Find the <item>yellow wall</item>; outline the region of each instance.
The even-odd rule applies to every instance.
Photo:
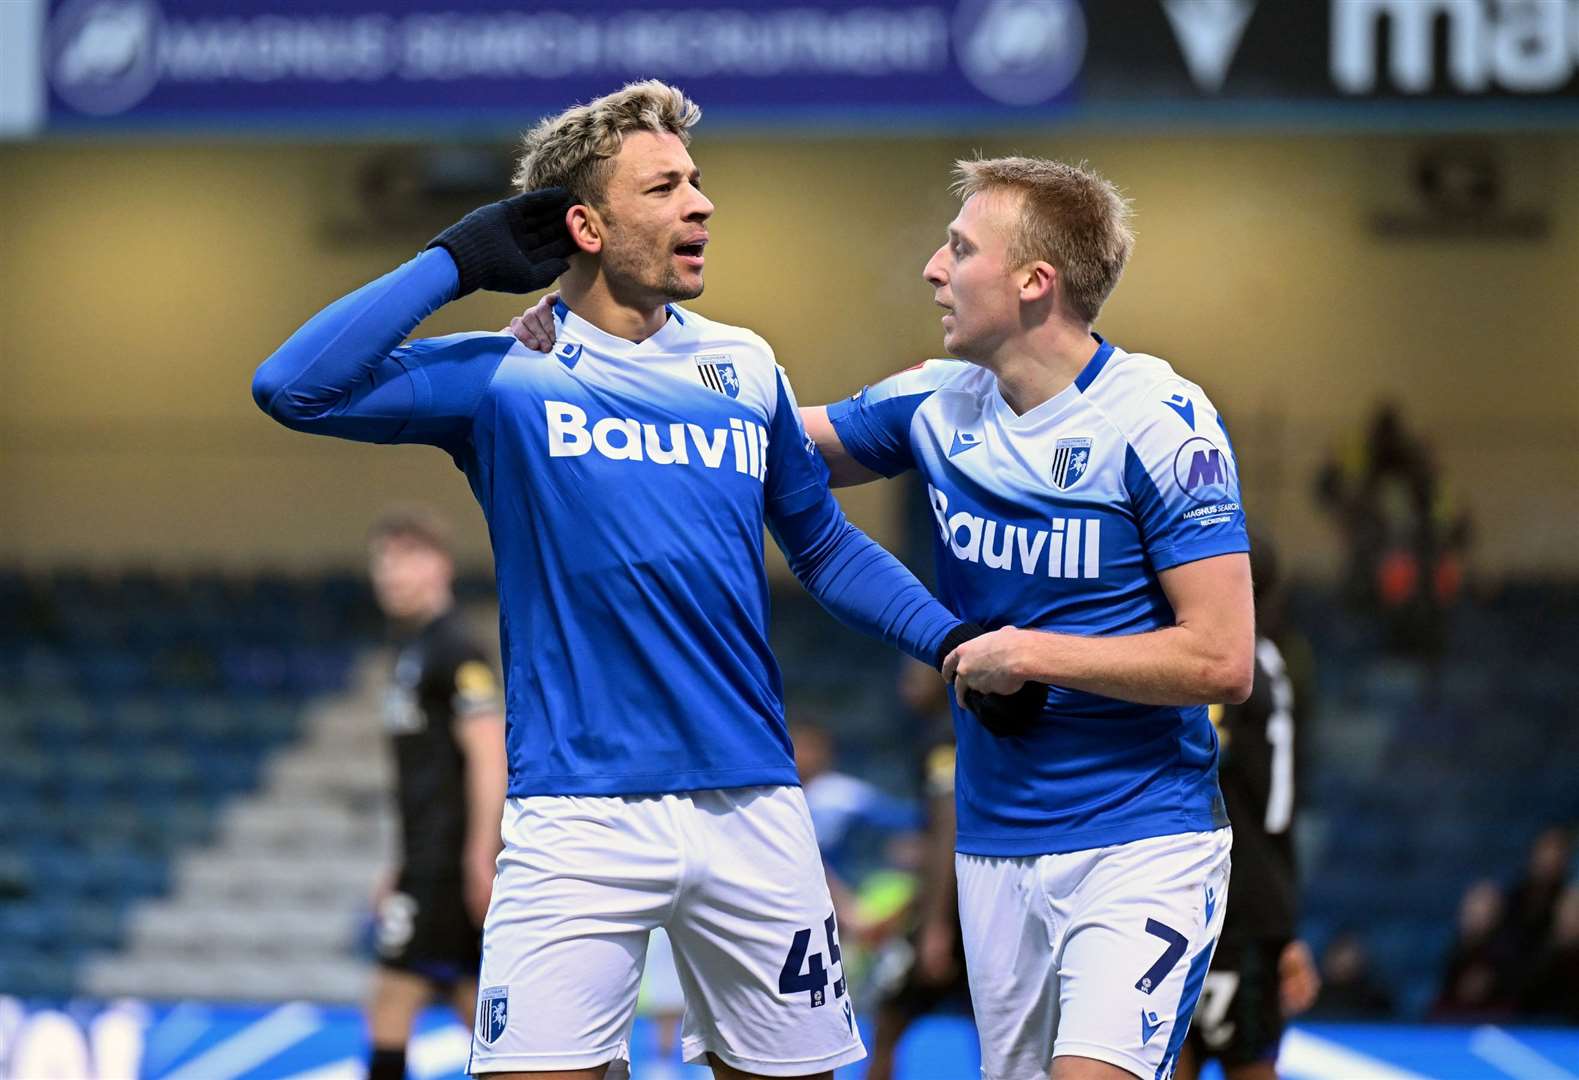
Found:
[[[773,343],[807,404],[839,396],[937,349],[937,318],[918,274],[955,206],[944,189],[950,161],[976,148],[1087,158],[1122,185],[1137,203],[1138,253],[1098,328],[1127,348],[1160,353],[1210,392],[1227,417],[1242,459],[1248,503],[1305,567],[1330,568],[1335,545],[1310,501],[1310,473],[1326,446],[1380,395],[1394,395],[1435,439],[1445,467],[1481,525],[1480,562],[1493,569],[1579,569],[1579,390],[1579,187],[1554,179],[1579,173],[1579,140],[1526,139],[1503,144],[1548,193],[1555,229],[1542,241],[1377,241],[1367,217],[1396,180],[1409,142],[1383,138],[1099,137],[709,141],[704,132],[694,150],[718,207],[702,312],[756,328]],[[100,143],[0,148],[0,563],[123,562],[292,565],[358,561],[364,523],[390,498],[423,496],[459,519],[469,556],[486,560],[486,536],[463,479],[438,450],[358,446],[293,434],[262,417],[247,393],[252,368],[317,307],[412,254],[422,237],[336,242],[326,226],[349,201],[365,147]],[[511,298],[485,293],[440,311],[423,333],[501,325],[514,309]],[[849,493],[844,504],[877,535],[892,539],[892,490]]]

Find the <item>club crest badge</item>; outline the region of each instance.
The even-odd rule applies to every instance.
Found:
[[[508,1023],[508,986],[494,986],[481,991],[479,995],[477,1030],[478,1037],[486,1044],[493,1044],[504,1032]]]
[[[739,397],[741,386],[738,374],[729,354],[725,353],[698,354],[694,357],[700,378],[704,385],[733,399]]]
[[[1051,477],[1053,484],[1060,490],[1067,490],[1078,482],[1088,471],[1093,440],[1089,437],[1072,437],[1057,440],[1052,458]]]

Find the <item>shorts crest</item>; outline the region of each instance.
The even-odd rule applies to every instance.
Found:
[[[478,1005],[477,1035],[486,1044],[493,1044],[504,1032],[508,1024],[508,1002],[509,990],[508,986],[494,986],[479,992]]]

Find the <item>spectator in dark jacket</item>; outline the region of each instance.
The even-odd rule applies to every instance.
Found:
[[[1491,880],[1481,880],[1467,889],[1460,903],[1456,939],[1451,950],[1437,997],[1431,1008],[1432,1018],[1458,1021],[1499,1017],[1511,1012],[1513,1004],[1509,976],[1511,953],[1508,939],[1501,931],[1505,910],[1502,889]]]
[[[1394,1015],[1394,1005],[1390,993],[1371,974],[1369,952],[1362,938],[1355,931],[1343,931],[1334,937],[1323,952],[1321,993],[1309,1015],[1314,1019],[1349,1020],[1389,1019]]]

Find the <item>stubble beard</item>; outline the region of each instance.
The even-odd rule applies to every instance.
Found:
[[[686,301],[701,295],[704,286],[699,277],[694,285],[685,282],[673,264],[672,247],[660,248],[661,239],[654,237],[650,243],[640,242],[629,245],[610,246],[603,254],[604,270],[612,286],[631,297],[634,302],[645,307],[659,307],[669,302]],[[650,263],[646,258],[655,253]]]

